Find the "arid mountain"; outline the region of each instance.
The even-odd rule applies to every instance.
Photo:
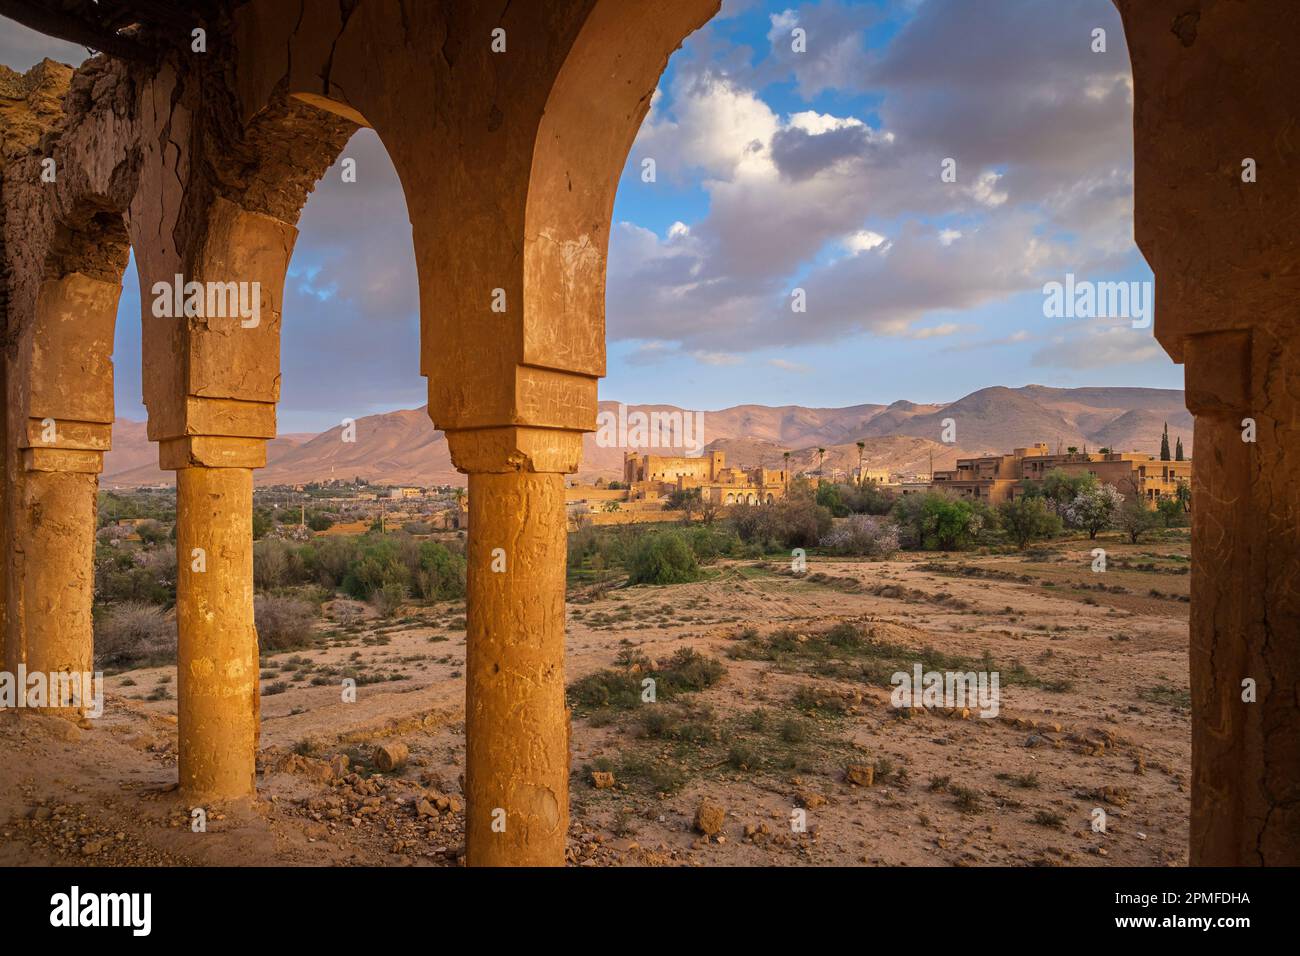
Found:
[[[1192,418],[1184,407],[1182,391],[1138,388],[1055,388],[1028,386],[1016,389],[997,387],[982,389],[946,405],[921,405],[901,400],[890,405],[860,405],[843,408],[743,405],[703,414],[706,450],[724,450],[731,465],[780,467],[787,450],[795,470],[817,467],[817,447],[826,448],[825,467],[847,470],[858,465],[857,440],[865,441],[864,460],[866,466],[908,472],[929,472],[932,453],[935,468],[951,467],[955,457],[1008,450],[1042,440],[1054,449],[1072,446],[1158,453],[1163,423],[1169,423],[1171,443],[1181,435],[1187,455],[1192,453]],[[452,467],[446,441],[421,408],[395,411],[356,420],[355,441],[347,442],[341,425],[315,436],[283,435],[268,444],[268,466],[257,473],[258,484],[287,484],[360,476],[375,482],[417,485],[464,484],[464,478]],[[114,449],[106,457],[102,484],[109,488],[173,482],[173,474],[158,471],[156,449],[146,440],[143,423],[120,420],[114,428]],[[580,479],[621,477],[624,448],[601,446],[595,434],[585,436]],[[941,443],[946,418],[955,422],[955,443]],[[681,411],[670,405],[629,406],[629,411]],[[617,403],[601,402],[602,411],[617,411]],[[677,450],[649,448],[651,453],[676,454]]]

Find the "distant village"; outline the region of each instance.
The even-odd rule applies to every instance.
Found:
[[[770,504],[787,496],[793,482],[869,485],[894,496],[940,491],[993,506],[1015,499],[1053,472],[1073,477],[1089,475],[1129,496],[1137,495],[1151,511],[1190,486],[1193,461],[1183,458],[1180,441],[1176,455],[1160,456],[1102,448],[1094,452],[1073,447],[1053,451],[1041,442],[1004,453],[957,459],[954,468],[924,473],[894,471],[863,465],[850,469],[820,467],[793,472],[786,452],[783,468],[730,466],[720,450],[696,457],[625,453],[621,479],[568,483],[566,494],[570,531],[582,526],[671,522],[710,517],[731,506]],[[304,540],[319,535],[345,535],[399,531],[418,536],[462,537],[469,526],[468,494],[463,486],[376,485],[361,476],[301,484],[259,487],[254,494],[254,537],[273,536]],[[152,517],[155,509],[145,509],[145,516],[130,514],[116,520],[129,530]],[[138,489],[134,495],[170,497],[170,489]]]
[[[1072,446],[1053,453],[1045,442],[1004,453],[957,459],[953,470],[934,470],[932,474],[895,472],[861,465],[850,470],[818,468],[791,474],[787,452],[783,469],[728,467],[723,451],[697,457],[679,457],[626,453],[622,481],[569,484],[567,495],[571,525],[587,523],[598,525],[682,520],[697,508],[704,513],[729,506],[771,503],[786,496],[792,480],[870,485],[899,496],[940,491],[994,506],[1017,497],[1055,471],[1071,477],[1089,475],[1127,495],[1137,495],[1151,511],[1164,499],[1176,499],[1181,485],[1191,486],[1192,460],[1183,458],[1179,441],[1176,456],[1169,453],[1166,434],[1164,458],[1137,452],[1116,452],[1106,447],[1094,452]]]

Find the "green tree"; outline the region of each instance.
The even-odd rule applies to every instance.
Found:
[[[694,551],[685,537],[677,530],[647,533],[640,538],[633,552],[629,569],[629,584],[654,584],[659,585],[692,582],[699,578],[698,562]]]
[[[1171,460],[1168,427],[1166,421],[1161,441],[1160,460],[1165,461]]]
[[[664,510],[679,510],[684,512],[687,520],[691,520],[693,516],[701,510],[702,502],[702,491],[700,488],[674,489],[665,500]]]
[[[252,532],[254,540],[259,540],[264,537],[271,531],[274,526],[274,521],[271,513],[263,509],[258,509],[253,511],[252,520]]]
[[[969,501],[961,499],[948,499],[942,496],[928,497],[925,507],[927,541],[933,541],[935,547],[945,551],[955,550],[971,543],[983,524],[983,520],[976,507]]]
[[[849,513],[849,509],[844,502],[840,486],[827,482],[820,482],[817,488],[815,499],[817,504],[829,510],[834,517],[843,517]]]
[[[1051,508],[1059,514],[1063,514],[1066,507],[1082,493],[1096,487],[1097,483],[1096,478],[1089,474],[1071,474],[1063,469],[1056,468],[1046,474],[1041,480],[1033,481],[1026,480],[1021,483],[1021,494],[1027,497],[1043,497]]]
[[[970,545],[991,517],[991,513],[985,508],[967,499],[951,497],[939,492],[932,491],[924,494],[902,496],[895,504],[892,515],[899,526],[901,540],[905,547],[942,550],[949,551]]]
[[[998,508],[1001,527],[1022,551],[1032,540],[1049,537],[1061,531],[1062,525],[1060,517],[1051,510],[1044,499],[1024,496],[1001,503]]]
[[[1165,526],[1172,528],[1185,526],[1186,516],[1181,504],[1176,497],[1162,497],[1157,502],[1157,511]]]
[[[1116,523],[1120,529],[1128,536],[1131,543],[1136,544],[1142,535],[1158,527],[1161,522],[1160,516],[1155,512],[1147,509],[1144,502],[1137,495],[1127,498],[1119,510]]]
[[[1181,440],[1181,436],[1179,436],[1176,441],[1175,460],[1178,461],[1184,461],[1185,459],[1183,445]]]
[[[1191,504],[1191,491],[1190,484],[1185,481],[1179,481],[1177,485],[1175,495],[1176,499],[1182,507],[1185,513],[1190,512]]]

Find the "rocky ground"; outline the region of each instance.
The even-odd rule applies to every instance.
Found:
[[[665,587],[587,588],[571,594],[567,662],[573,701],[570,861],[582,865],[1177,865],[1186,864],[1189,740],[1187,653],[1188,544],[1185,536],[1136,545],[1079,538],[1023,554],[905,554],[889,562],[814,560],[800,577],[775,561],[723,562],[699,583]],[[259,801],[209,809],[202,828],[176,794],[175,668],[140,669],[108,677],[105,716],[80,726],[28,714],[0,714],[0,865],[69,864],[457,865],[462,856],[464,604],[443,604],[394,620],[332,624],[310,648],[264,657]],[[889,674],[917,663],[938,670],[996,669],[1002,678],[998,716],[941,708],[901,712],[890,704]],[[1108,551],[1108,571],[1095,574],[1091,549],[1101,543]],[[343,702],[339,684],[348,675],[358,681],[356,702]],[[655,703],[640,700],[645,677],[656,680]],[[1091,828],[1098,809],[1105,814],[1105,833]]]

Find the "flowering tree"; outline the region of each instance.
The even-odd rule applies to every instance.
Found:
[[[1078,494],[1065,509],[1064,517],[1069,525],[1088,531],[1090,538],[1094,539],[1099,531],[1111,526],[1124,497],[1113,485],[1099,485]]]

